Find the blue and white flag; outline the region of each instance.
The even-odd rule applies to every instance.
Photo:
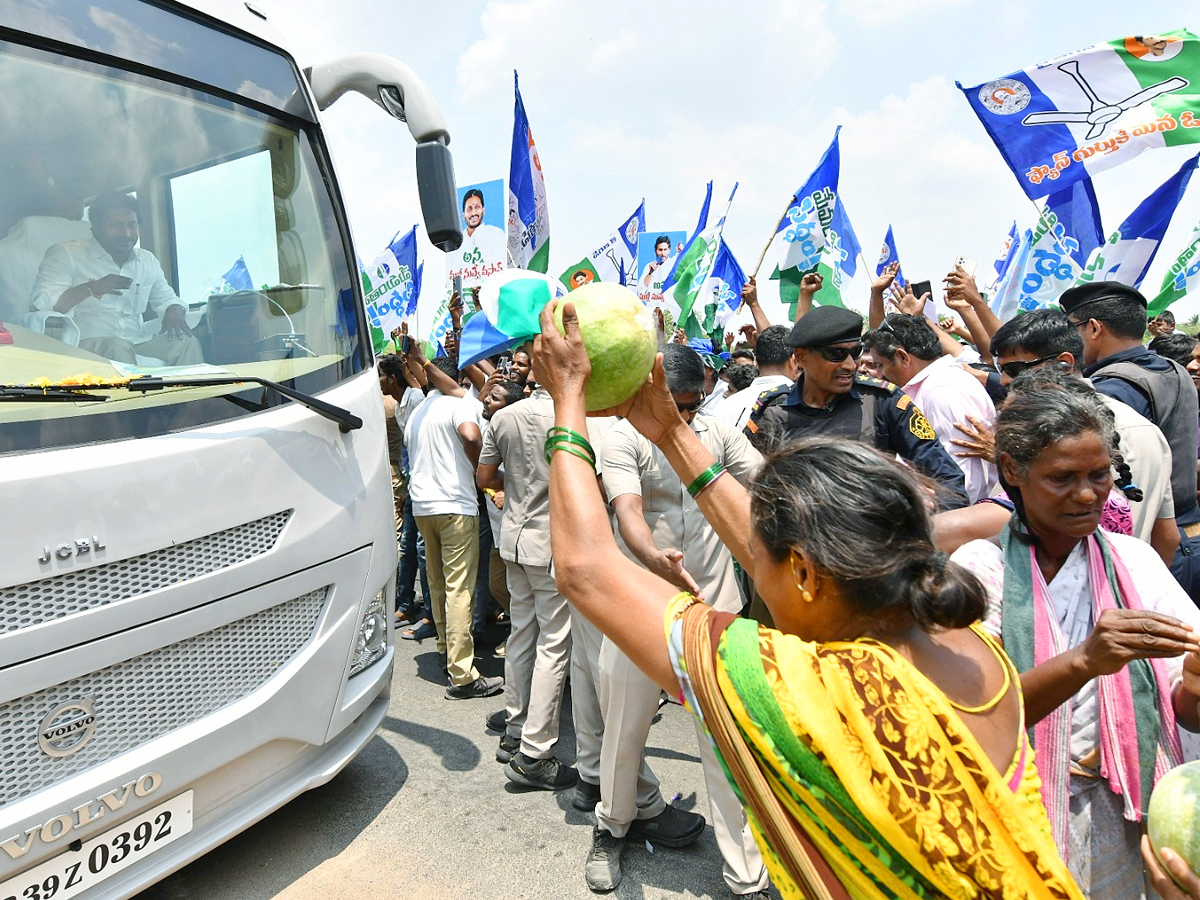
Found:
[[[696,303],[693,309],[695,318],[699,320],[702,329],[706,335],[711,335],[719,330],[723,331],[728,322],[735,317],[741,306],[741,291],[747,280],[743,270],[722,236],[709,274],[700,289]]]
[[[780,280],[781,301],[790,306],[796,301],[801,273],[820,267],[826,283],[814,301],[823,305],[844,305],[841,294],[842,275],[853,277],[857,270],[857,260],[862,250],[838,193],[840,170],[839,125],[831,142],[807,181],[795,194],[777,229],[780,240],[780,254],[776,270],[771,277]]]
[[[644,198],[635,212],[596,249],[588,257],[596,273],[597,279],[603,282],[615,282],[624,285],[625,273],[636,269],[638,235],[645,231],[645,203]]]
[[[508,269],[491,277],[480,290],[481,310],[465,321],[459,341],[459,364],[460,368],[519,345],[540,333],[539,315],[547,303],[554,298],[565,296],[567,291],[563,284],[542,274],[518,269]]]
[[[682,250],[673,257],[672,267],[662,284],[662,291],[664,295],[675,285],[678,279],[677,272],[680,263],[691,248],[693,243],[708,227],[708,220],[712,196],[713,182],[709,181],[706,187],[706,195],[701,207],[696,226],[684,244]]]
[[[232,267],[222,276],[222,285],[214,292],[227,293],[254,289],[254,285],[243,256],[239,257]]]
[[[880,253],[876,269],[876,277],[882,275],[885,268],[893,263],[899,264],[899,259],[893,236],[893,227],[889,224]],[[893,283],[894,287],[902,293],[907,283],[901,268],[898,268]]]
[[[679,253],[676,263],[664,284],[664,296],[669,290],[679,313],[678,320],[686,330],[690,317],[695,313],[698,322],[703,323],[705,316],[705,307],[713,296],[711,292],[716,286],[708,284],[715,270],[720,249],[723,244],[722,235],[727,216],[738,187],[736,182],[730,195],[725,212],[715,224],[693,234],[683,252]],[[706,199],[699,222],[706,224],[712,185],[710,181]]]
[[[549,229],[548,208],[544,175],[517,81],[517,74],[514,69],[515,110],[508,191],[508,248],[509,262],[512,267],[543,273],[547,272],[549,257]]]
[[[387,248],[368,266],[362,272],[365,306],[371,327],[386,336],[403,322],[416,315],[420,293],[420,270],[417,265],[416,225],[408,233],[395,235]]]
[[[1097,280],[1116,281],[1136,288],[1140,286],[1156,254],[1162,239],[1200,159],[1199,155],[1186,161],[1179,171],[1148,196],[1110,237],[1106,243],[1094,251],[1078,281],[1080,284]]]
[[[1126,36],[969,88],[959,86],[1029,198],[1039,198],[1129,160],[1146,150],[1200,141],[1200,40],[1184,28],[1155,35]]]
[[[990,283],[989,290],[994,294],[1000,282],[1003,278],[1016,253],[1019,236],[1016,221],[1014,220],[997,256],[993,264],[994,275]]]
[[[1085,265],[1094,250],[1105,242],[1098,203],[1091,179],[1087,178],[1076,182],[1068,188],[1046,196],[1046,205],[1056,216],[1064,231],[1074,239],[1077,246],[1071,250],[1072,259],[1081,266]]]
[[[1019,311],[1021,282],[1025,268],[1028,263],[1033,241],[1033,232],[1027,228],[1012,245],[1004,270],[993,286],[993,292],[988,305],[1001,321],[1008,321]]]

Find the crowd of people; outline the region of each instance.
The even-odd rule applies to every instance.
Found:
[[[586,415],[584,393],[591,368],[567,297],[562,334],[546,308],[542,336],[514,352],[458,369],[455,330],[434,360],[400,328],[377,366],[389,418],[400,551],[396,615],[402,638],[436,639],[451,700],[504,696],[504,709],[487,716],[506,778],[528,789],[573,790],[572,806],[596,816],[584,879],[596,893],[615,889],[627,840],[683,848],[704,833],[706,817],[668,804],[645,755],[650,726],[663,701],[676,699],[691,709],[725,881],[732,895],[836,898],[1015,897],[1200,898],[1200,882],[1169,849],[1156,857],[1145,839],[1145,809],[1156,781],[1185,758],[1186,735],[1200,731],[1200,346],[1165,314],[1149,320],[1143,295],[1114,281],[1071,288],[1055,307],[999,322],[968,273],[956,268],[944,281],[951,320],[926,317],[927,299],[893,287],[894,265],[873,282],[868,316],[820,302],[821,276],[805,275],[793,323],[773,325],[762,312],[752,278],[741,296],[754,324],[700,342],[659,326],[660,359],[642,391],[616,409]],[[503,678],[481,675],[474,662],[491,618],[508,622]],[[568,678],[576,747],[572,767],[556,752]],[[450,308],[460,329],[465,304],[456,296]]]

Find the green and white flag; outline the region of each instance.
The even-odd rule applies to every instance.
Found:
[[[677,262],[664,285],[664,289],[673,286],[672,296],[680,312],[678,322],[686,324],[713,270],[721,243],[723,229],[730,206],[738,188],[736,182],[730,195],[725,212],[715,224],[706,228],[694,237]],[[703,312],[707,298],[700,303],[699,311]]]
[[[549,251],[549,225],[546,189],[542,167],[514,71],[515,110],[513,136],[510,163],[508,218],[508,253],[510,267],[544,273],[548,271]]]
[[[1200,287],[1200,222],[1192,231],[1192,241],[1178,256],[1164,277],[1159,293],[1149,303],[1148,314],[1152,317],[1158,315],[1175,302]]]

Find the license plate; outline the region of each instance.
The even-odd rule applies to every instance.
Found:
[[[68,900],[133,864],[192,830],[192,808],[193,792],[189,790],[146,812],[82,844],[81,849],[68,851],[0,884],[0,900]]]

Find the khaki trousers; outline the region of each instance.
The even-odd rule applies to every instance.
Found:
[[[449,679],[455,685],[467,685],[480,676],[474,665],[473,622],[473,599],[479,558],[478,516],[444,514],[414,517],[426,545],[426,566],[438,643],[438,652],[446,655]]]
[[[505,705],[508,718],[507,734],[520,738],[522,754],[533,759],[549,758],[558,740],[562,704],[572,646],[570,612],[565,598],[558,592],[548,566],[530,566],[506,561],[510,599],[511,632],[506,645],[505,660]]]
[[[658,710],[661,689],[605,637],[600,654],[600,695],[605,727],[601,756],[601,800],[596,809],[596,822],[617,837],[625,836],[632,820],[650,818],[661,812],[666,804],[659,789],[659,782],[646,763],[645,750],[652,722]],[[746,894],[766,888],[768,875],[741,806],[699,720],[694,720],[714,831],[723,860],[723,877],[733,894]]]
[[[572,709],[576,738],[576,767],[582,780],[594,785],[601,783],[600,764],[604,727],[598,690],[599,678],[599,657],[603,635],[572,606],[570,612],[572,635],[572,647],[570,668]]]
[[[489,592],[506,613],[510,610],[510,592],[507,581],[507,573],[506,564],[500,555],[497,547],[493,546],[490,552],[489,563]]]

